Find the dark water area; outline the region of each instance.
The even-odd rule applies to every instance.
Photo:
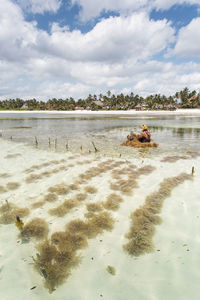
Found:
[[[85,115],[78,114],[74,115],[70,114],[26,113],[0,113],[0,128],[3,138],[12,140],[18,142],[24,142],[33,145],[36,137],[41,147],[48,147],[48,139],[50,138],[51,142],[56,139],[57,146],[62,151],[70,140],[72,151],[77,151],[82,144],[87,145],[86,149],[93,140],[101,148],[116,148],[117,153],[122,141],[126,139],[127,134],[132,130],[138,133],[142,124],[147,124],[151,132],[153,140],[159,143],[159,152],[168,151],[183,152],[189,150],[196,150],[200,149],[200,116],[190,115],[192,116],[174,115],[148,115],[144,113],[142,116],[134,114],[125,115],[123,114],[116,115],[112,114],[108,115],[89,114]]]

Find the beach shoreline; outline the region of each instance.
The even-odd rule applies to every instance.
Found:
[[[49,111],[40,111],[36,110],[32,111],[14,111],[8,110],[4,111],[0,111],[0,114],[7,114],[5,113],[14,114],[31,114],[35,113],[48,114],[68,114],[75,115],[79,114],[84,115],[114,115],[122,115],[120,114],[127,115],[136,115],[141,116],[145,114],[146,115],[158,115],[156,114],[163,115],[189,115],[191,114],[200,115],[200,109],[178,109],[174,111],[154,110],[151,111],[147,110],[143,111],[129,110],[120,110],[114,111],[116,110],[102,111],[79,110],[73,111],[55,111],[57,110]]]

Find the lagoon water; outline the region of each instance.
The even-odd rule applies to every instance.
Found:
[[[64,300],[94,300],[98,299],[115,300],[172,300],[198,300],[200,293],[199,277],[200,255],[200,191],[199,187],[200,181],[200,116],[191,114],[186,117],[178,115],[142,115],[84,115],[50,114],[0,114],[0,128],[2,132],[0,154],[0,190],[1,196],[0,219],[0,300],[24,299],[37,300],[43,299]],[[79,219],[87,223],[99,213],[109,216],[113,223],[111,227],[99,223],[95,226],[100,229],[97,234],[87,239],[87,246],[74,250],[80,259],[76,266],[70,266],[70,272],[63,282],[50,289],[46,286],[50,276],[45,278],[43,273],[35,267],[37,258],[41,254],[37,247],[46,240],[50,240],[55,232],[65,232],[68,222]],[[130,255],[123,247],[128,243],[127,233],[130,232],[131,222],[130,214],[139,208],[143,208],[149,195],[159,191],[160,185],[167,178],[173,178],[172,181],[183,173],[189,174],[190,178],[171,186],[171,190],[164,199],[159,215],[163,222],[153,226],[152,246],[144,252]],[[40,239],[33,236],[24,241],[11,216],[15,209],[13,205],[19,208],[27,208],[29,212],[22,217],[25,226],[35,218],[43,219],[48,227],[48,234]],[[131,129],[138,132],[142,123],[149,125],[153,139],[160,144],[157,149],[141,150],[119,146]],[[114,193],[123,198],[119,206],[113,210],[105,205],[108,196]],[[76,200],[74,206],[61,215],[52,214],[58,206],[71,199]],[[54,189],[55,201],[49,201],[46,196],[52,188],[59,184],[68,189],[65,194]],[[98,203],[101,208],[100,212],[92,212],[92,216],[87,216],[90,205]],[[117,183],[129,181],[129,185],[125,190]],[[86,194],[86,200],[77,201],[79,193]],[[144,166],[152,166],[146,173],[141,171]],[[88,174],[88,169],[93,174],[84,180],[84,176]],[[95,154],[92,141],[99,151]],[[192,167],[196,172],[191,176]],[[107,272],[113,268],[114,272]],[[131,177],[135,180],[128,181]]]

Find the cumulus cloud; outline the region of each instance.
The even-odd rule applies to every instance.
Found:
[[[128,13],[138,10],[147,6],[148,2],[148,0],[122,0],[124,1],[118,0],[94,0],[96,1],[90,0],[71,0],[72,5],[77,4],[81,7],[81,10],[80,15],[83,21],[86,21],[92,18],[96,17],[100,15],[102,11],[113,11],[123,13]]]
[[[192,87],[198,83],[200,65],[194,63],[177,65],[170,62],[157,61],[155,57],[166,52],[175,38],[175,33],[170,23],[165,20],[154,21],[149,19],[148,13],[136,12],[100,20],[89,32],[83,33],[78,30],[70,31],[67,26],[63,27],[53,22],[50,33],[38,28],[35,22],[27,22],[24,18],[23,11],[19,5],[10,0],[0,1],[0,99],[12,97],[47,99],[53,97],[60,97],[64,98],[72,96],[76,98],[84,97],[91,93],[105,92],[109,89],[118,93],[122,91],[131,91],[144,95],[156,92],[169,94],[186,85],[186,79]],[[179,44],[183,33],[180,31],[175,49],[178,55]],[[190,24],[194,33],[198,23],[194,27]],[[127,1],[127,5],[133,2]],[[189,80],[188,74],[193,81]],[[197,34],[193,38],[197,39]],[[189,26],[181,30],[187,29]]]
[[[156,54],[164,49],[174,38],[174,31],[166,20],[158,21],[149,20],[148,16],[144,12],[126,17],[111,17],[108,19],[101,20],[90,32],[83,34],[77,30],[71,32],[67,30],[66,31],[60,30],[57,25],[57,30],[53,29],[51,36],[44,34],[39,34],[37,38],[38,47],[40,51],[61,57],[65,59],[76,61],[88,61],[117,62],[131,57],[134,60],[143,59]]]
[[[171,7],[175,5],[182,5],[186,4],[191,5],[195,5],[200,6],[200,4],[199,0],[153,0],[152,5],[154,8],[159,9],[165,10],[170,8]]]
[[[37,13],[42,14],[45,12],[53,12],[53,13],[57,12],[60,7],[62,0],[17,0],[17,3],[24,9],[33,13]]]
[[[71,0],[72,5],[77,4],[81,8],[80,15],[82,21],[87,21],[94,18],[99,16],[102,12],[106,12],[111,11],[122,14],[127,14],[138,11],[137,12],[142,10],[149,11],[154,8],[158,10],[161,9],[161,10],[168,9],[174,5],[179,5],[184,4],[195,5],[200,6],[199,0],[133,0],[105,0]]]
[[[199,32],[200,24],[200,18],[196,18],[191,21],[188,25],[180,29],[175,47],[171,52],[170,50],[170,54],[178,55],[179,56],[200,57],[200,44],[197,42],[200,41],[200,30]]]

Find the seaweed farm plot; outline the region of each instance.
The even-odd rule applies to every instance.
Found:
[[[180,218],[178,211],[180,205],[186,220],[187,214],[186,203],[192,190],[196,192],[200,173],[197,167],[199,160],[197,153],[187,153],[188,159],[181,159],[173,164],[166,164],[159,156],[156,161],[148,158],[137,159],[109,158],[104,156],[92,154],[86,157],[82,154],[58,153],[52,153],[9,142],[3,141],[2,148],[0,183],[1,200],[0,205],[0,237],[1,241],[0,258],[0,299],[13,300],[13,290],[23,298],[33,300],[52,299],[61,300],[67,297],[71,300],[106,299],[125,299],[132,300],[133,296],[137,299],[161,299],[160,284],[157,274],[166,280],[171,276],[167,273],[166,260],[171,260],[172,252],[166,250],[169,257],[161,257],[163,247],[157,248],[157,241],[153,238],[162,239],[165,246],[165,236],[170,238],[172,233],[167,231],[164,225],[172,220],[173,212],[167,217],[165,213],[165,205],[169,199],[172,203],[172,211],[176,204],[175,218]],[[195,244],[191,234],[190,240],[185,238],[178,246],[185,255],[192,253],[192,248]],[[191,196],[196,213],[195,222],[189,222],[192,212],[187,220],[189,229],[199,221],[200,212],[197,199]],[[170,266],[179,272],[177,276],[182,279],[183,270],[172,261]],[[164,300],[176,298],[180,299],[178,291],[174,290]],[[176,233],[174,229],[171,245],[176,244]],[[10,290],[10,280],[14,280],[16,288]],[[175,194],[179,188],[183,189],[181,196]],[[141,292],[141,283],[145,282],[145,290]],[[5,157],[8,146],[10,158]],[[195,166],[195,173],[190,173],[192,166]],[[160,229],[165,231],[160,235],[156,236]],[[165,292],[168,288],[168,284],[162,288]],[[179,251],[175,249],[177,256],[181,256]],[[11,156],[20,152],[15,158]],[[192,257],[198,257],[197,253]],[[198,233],[194,231],[196,237]]]
[[[165,179],[160,183],[160,188],[155,192],[146,197],[145,204],[132,213],[130,217],[131,219],[131,226],[129,231],[126,235],[126,238],[130,241],[124,245],[124,248],[130,255],[137,256],[153,251],[154,247],[152,239],[155,231],[155,225],[160,224],[162,220],[158,215],[161,211],[163,204],[164,200],[171,195],[172,190],[177,186],[181,184],[186,180],[190,180],[193,178],[191,174],[182,173],[177,176]]]

